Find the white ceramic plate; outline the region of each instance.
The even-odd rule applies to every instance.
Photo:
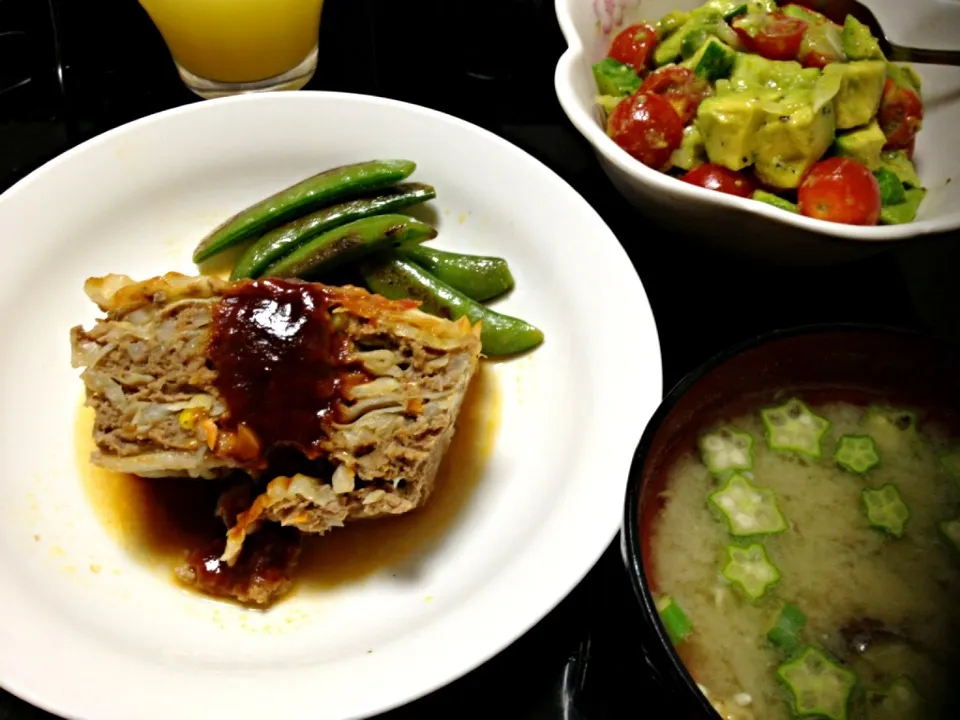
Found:
[[[0,427],[0,685],[53,713],[86,720],[307,719],[359,717],[389,709],[439,687],[484,662],[531,627],[577,584],[616,534],[631,453],[662,392],[657,330],[641,284],[615,237],[589,205],[546,167],[503,140],[465,122],[414,106],[354,94],[299,93],[244,97],[197,104],[147,118],[105,134],[59,157],[0,197],[0,232],[5,242],[0,270],[0,393],[5,407]],[[531,356],[490,366],[500,388],[502,410],[495,445],[482,477],[447,529],[403,564],[327,590],[305,587],[267,612],[243,609],[186,591],[121,547],[98,521],[80,482],[73,432],[83,388],[69,361],[68,327],[93,321],[97,311],[81,291],[86,277],[119,271],[140,279],[169,270],[194,272],[189,255],[197,239],[227,215],[272,192],[329,166],[381,157],[413,158],[419,165],[413,178],[437,186],[438,247],[506,256],[518,286],[498,307],[543,328],[547,342]]]

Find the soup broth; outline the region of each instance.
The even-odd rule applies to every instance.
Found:
[[[839,402],[806,404],[786,397],[729,418],[703,435],[666,467],[660,509],[652,519],[646,563],[662,618],[691,674],[722,717],[773,720],[795,717],[862,718],[931,718],[953,716],[947,705],[956,664],[960,622],[960,562],[953,520],[960,517],[960,464],[946,427],[909,411]]]

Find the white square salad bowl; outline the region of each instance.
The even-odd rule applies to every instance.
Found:
[[[960,135],[960,68],[928,65],[915,65],[923,81],[925,111],[922,130],[918,133],[915,157],[919,174],[928,192],[915,222],[903,225],[866,227],[827,222],[784,211],[766,204],[693,186],[652,169],[631,157],[606,135],[594,102],[598,93],[590,67],[605,56],[610,43],[620,29],[640,20],[655,21],[672,10],[689,10],[703,4],[703,0],[555,0],[559,24],[569,46],[556,65],[555,88],[561,106],[573,125],[592,145],[604,170],[620,194],[664,227],[694,235],[710,244],[774,263],[825,264],[862,257],[896,241],[960,230],[960,181]],[[952,0],[866,0],[893,42],[909,46],[948,49],[960,48],[960,3]]]

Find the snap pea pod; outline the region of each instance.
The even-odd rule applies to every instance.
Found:
[[[408,177],[416,169],[416,163],[406,160],[377,160],[337,167],[307,178],[252,205],[226,220],[200,241],[193,254],[194,263],[200,263],[241,242],[264,233],[298,216],[316,209],[327,203],[357,194],[390,186]]]
[[[500,257],[468,255],[419,246],[410,246],[397,251],[400,256],[415,263],[445,283],[477,302],[483,302],[495,298],[512,289],[515,283],[506,261]]]
[[[435,188],[421,183],[404,183],[364,196],[326,207],[270,231],[248,247],[233,269],[230,279],[256,278],[271,265],[309,240],[327,231],[352,221],[383,213],[392,213],[405,207],[436,198]]]
[[[366,255],[394,248],[404,244],[422,242],[436,237],[437,231],[429,225],[408,216],[396,214],[385,214],[356,220],[328,231],[305,243],[267,268],[261,276],[284,277],[309,277],[359,259]]]
[[[398,257],[392,256],[365,263],[359,268],[370,290],[391,299],[409,298],[421,301],[421,309],[425,312],[450,319],[456,319],[465,316],[473,323],[482,322],[481,337],[483,353],[488,356],[510,355],[528,350],[543,342],[543,332],[523,320],[498,313],[474,301],[438,279],[416,264]]]

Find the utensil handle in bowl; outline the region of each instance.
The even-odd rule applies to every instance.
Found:
[[[931,64],[951,66],[960,66],[960,51],[954,50],[943,50],[906,47],[890,44],[889,60],[897,62],[911,62],[925,64]]]

